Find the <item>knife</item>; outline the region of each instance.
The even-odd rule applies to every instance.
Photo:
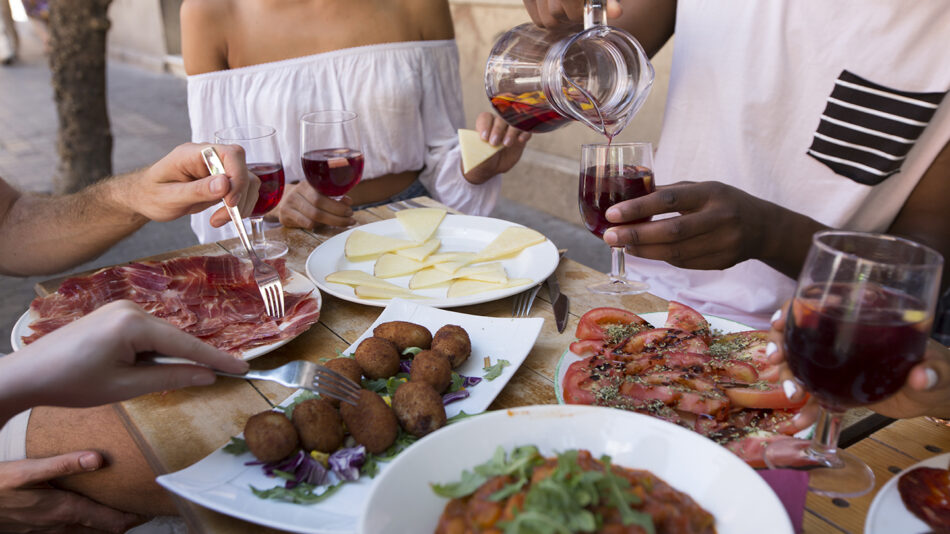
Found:
[[[560,334],[564,331],[567,322],[569,306],[569,301],[568,297],[560,292],[555,270],[547,279],[546,282],[548,286],[550,299],[554,310],[554,314],[557,330]],[[561,249],[559,252],[559,258],[562,258],[567,249]]]

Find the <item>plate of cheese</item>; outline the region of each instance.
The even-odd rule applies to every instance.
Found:
[[[522,291],[545,280],[557,267],[559,257],[555,245],[541,233],[518,224],[494,218],[449,214],[439,208],[416,208],[397,212],[396,218],[363,225],[334,236],[317,247],[306,261],[306,273],[321,290],[342,299],[367,305],[385,307],[392,298],[410,299],[429,306],[443,308],[469,305],[500,299]]]

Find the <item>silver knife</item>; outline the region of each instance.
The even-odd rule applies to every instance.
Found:
[[[563,332],[566,326],[568,315],[569,305],[569,301],[568,297],[560,292],[555,270],[547,279],[546,282],[548,286],[550,299],[553,307],[556,326],[559,333]],[[559,251],[561,259],[566,251],[562,249]]]

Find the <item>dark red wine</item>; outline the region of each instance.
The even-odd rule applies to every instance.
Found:
[[[652,170],[641,166],[625,166],[621,173],[615,168],[611,169],[593,166],[588,168],[581,174],[579,182],[579,204],[581,216],[587,229],[599,237],[603,237],[605,230],[616,225],[607,221],[605,214],[608,208],[622,201],[643,196],[655,190]],[[649,217],[632,222],[646,222]]]
[[[932,318],[918,299],[871,284],[848,284],[840,283],[827,288],[820,284],[808,287],[794,300],[792,311],[787,323],[786,344],[787,359],[792,372],[803,383],[805,388],[829,408],[842,409],[870,404],[887,398],[902,387],[911,368],[922,359],[930,330]],[[841,302],[855,302],[850,298],[842,298],[860,291],[860,303],[847,309]]]
[[[267,163],[253,163],[247,165],[249,171],[253,173],[259,178],[261,182],[257,201],[250,216],[262,216],[276,207],[282,196],[285,182],[284,171],[281,164]]]
[[[503,119],[510,125],[524,131],[539,133],[551,131],[570,121],[558,113],[548,105],[544,95],[538,91],[517,96],[506,93],[491,98],[492,105]]]
[[[364,160],[361,152],[347,148],[312,150],[305,153],[301,158],[303,171],[309,183],[320,193],[326,196],[337,197],[344,195],[360,181],[362,175]]]

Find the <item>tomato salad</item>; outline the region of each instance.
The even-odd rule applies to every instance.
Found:
[[[597,405],[625,409],[657,417],[691,429],[730,449],[753,467],[764,467],[763,453],[766,443],[792,435],[798,430],[791,421],[805,401],[790,402],[778,382],[778,368],[768,362],[765,353],[768,337],[767,331],[749,331],[730,333],[715,332],[700,313],[681,303],[670,302],[666,324],[658,329],[637,315],[619,308],[594,308],[581,317],[576,332],[577,341],[571,344],[570,351],[583,359],[570,365],[563,379],[563,398],[566,403]]]

